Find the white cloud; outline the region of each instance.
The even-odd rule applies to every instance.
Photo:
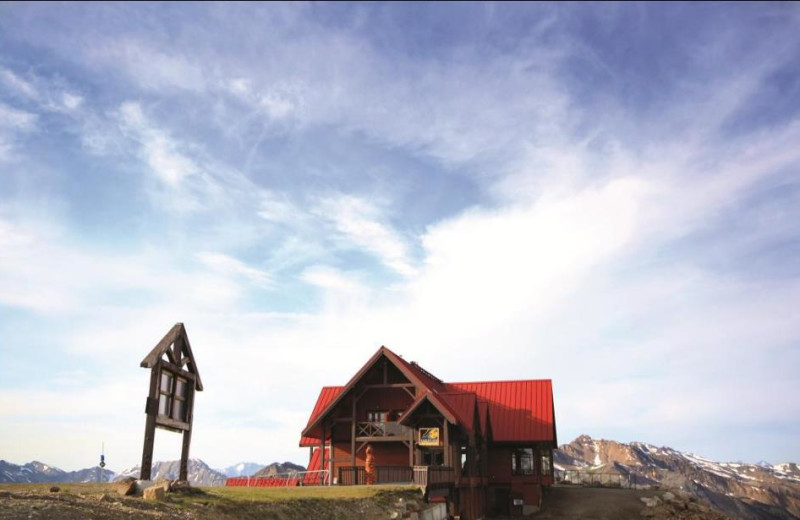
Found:
[[[376,256],[383,264],[404,276],[412,276],[415,272],[411,258],[408,243],[393,228],[384,221],[382,213],[375,205],[364,199],[349,195],[342,195],[323,199],[314,211],[317,216],[329,220],[337,231],[348,241],[358,248],[362,249]]]
[[[122,104],[119,111],[123,129],[131,133],[134,138],[140,143],[140,154],[157,178],[170,188],[178,188],[186,178],[198,174],[199,169],[195,162],[180,151],[178,142],[171,137],[168,133],[152,125],[144,114],[139,103],[130,101]]]
[[[196,255],[201,262],[216,271],[226,274],[233,274],[243,276],[250,281],[260,287],[269,287],[272,283],[271,276],[266,272],[249,266],[243,262],[231,256],[220,253],[208,252],[201,252]]]
[[[0,102],[0,131],[8,132],[21,131],[28,131],[34,128],[38,115],[12,107],[4,103]]]

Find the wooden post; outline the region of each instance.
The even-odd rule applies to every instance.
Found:
[[[333,422],[330,428],[330,434],[329,451],[330,449],[329,458],[329,465],[330,469],[329,484],[332,484],[333,480],[333,476],[335,471],[335,459],[334,436],[334,432],[336,424],[337,423]]]
[[[449,441],[449,433],[448,422],[446,418],[443,421],[443,425],[444,457],[444,466],[451,466],[451,453]]]
[[[356,466],[356,417],[357,397],[354,388],[353,393],[352,411],[351,432],[351,465],[354,469]],[[353,471],[355,472],[355,468]]]
[[[188,482],[188,463],[192,430],[183,430],[181,459],[180,463],[179,480]],[[185,404],[186,408],[186,412],[185,421],[192,425],[193,422],[193,413],[194,397],[195,393],[193,389],[187,389],[187,400]],[[175,385],[177,385],[177,377],[174,377],[173,380]]]
[[[145,428],[143,452],[140,473],[140,480],[150,480],[151,476],[152,462],[156,421],[156,416],[158,404],[158,389],[160,369],[152,369],[149,394],[146,404],[146,410],[147,416]],[[155,410],[151,409],[155,406]]]
[[[179,480],[188,482],[188,467],[189,451],[192,431],[190,430],[183,431],[183,439],[180,466],[179,476]]]
[[[325,428],[324,421],[321,426],[321,465],[320,467],[323,472],[326,470],[325,463],[325,432],[326,434]],[[323,485],[324,483],[324,479],[325,473],[323,473]]]
[[[414,463],[414,429],[412,428],[410,429],[409,440],[409,464],[413,469]]]

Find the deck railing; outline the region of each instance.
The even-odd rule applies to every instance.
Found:
[[[230,487],[281,487],[312,486],[329,485],[329,470],[317,470],[315,471],[291,472],[267,476],[251,477],[231,477],[226,480],[225,486]]]
[[[377,484],[404,483],[412,483],[424,487],[431,485],[450,484],[455,482],[455,471],[453,467],[437,466],[376,466],[372,483]],[[368,483],[368,476],[363,466],[349,467],[343,466],[338,468],[338,484],[343,485],[364,485]]]
[[[397,422],[382,421],[378,422],[361,422],[357,423],[356,437],[401,437],[405,439],[411,437],[411,428],[405,426]]]

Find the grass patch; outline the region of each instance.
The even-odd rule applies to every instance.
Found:
[[[206,487],[201,489],[208,494],[203,497],[197,497],[201,500],[206,500],[211,497],[240,501],[271,502],[279,502],[296,500],[319,499],[358,499],[371,498],[386,492],[416,490],[414,486],[379,485],[375,486],[317,486],[262,488],[230,487]]]

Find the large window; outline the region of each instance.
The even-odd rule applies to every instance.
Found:
[[[162,370],[159,388],[159,398],[158,415],[167,417],[182,422],[187,422],[187,405],[188,383],[186,379],[176,376],[168,371]]]
[[[517,448],[512,453],[512,475],[535,475],[534,456],[534,452],[533,448]]]

